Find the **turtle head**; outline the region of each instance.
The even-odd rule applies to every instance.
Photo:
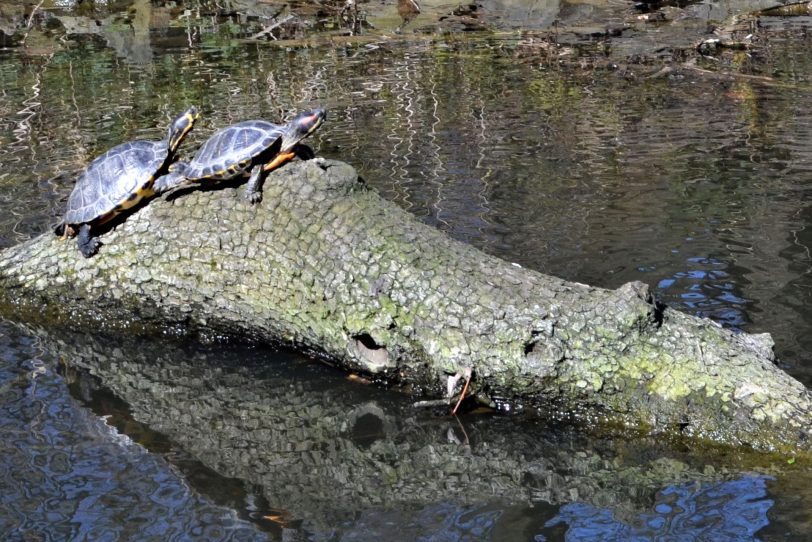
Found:
[[[174,119],[168,130],[167,141],[168,146],[171,153],[175,152],[188,132],[193,128],[195,121],[199,118],[200,114],[196,107],[192,106]]]
[[[292,148],[299,142],[313,133],[326,120],[326,111],[323,107],[303,112],[298,115],[287,125],[287,129],[283,139],[282,150],[286,151]]]

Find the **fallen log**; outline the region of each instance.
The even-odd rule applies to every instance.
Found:
[[[601,289],[540,274],[483,253],[425,225],[365,187],[351,165],[320,159],[282,167],[266,180],[262,205],[249,206],[233,186],[193,191],[153,201],[101,238],[104,244],[98,256],[85,260],[72,244],[46,234],[0,253],[0,312],[11,319],[120,330],[157,329],[170,334],[196,333],[205,338],[227,337],[290,344],[350,370],[414,385],[418,392],[442,397],[463,387],[460,375],[472,375],[472,394],[539,406],[554,414],[638,426],[648,431],[687,435],[789,453],[812,449],[812,393],[776,366],[770,336],[735,333],[707,320],[686,315],[656,304],[644,283],[629,283],[616,290]]]

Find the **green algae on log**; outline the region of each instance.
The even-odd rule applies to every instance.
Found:
[[[105,236],[99,255],[85,260],[71,244],[47,234],[0,252],[1,311],[7,318],[109,328],[177,330],[291,344],[349,369],[414,384],[433,394],[444,396],[449,376],[472,370],[475,391],[662,432],[687,435],[788,453],[812,449],[812,393],[775,365],[770,336],[734,333],[711,322],[656,305],[644,284],[634,282],[613,291],[569,282],[516,266],[449,238],[366,188],[350,165],[319,159],[287,165],[267,177],[262,205],[248,206],[234,188],[190,192],[151,202]]]

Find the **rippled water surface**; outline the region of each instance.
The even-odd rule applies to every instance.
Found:
[[[102,151],[129,138],[162,138],[169,118],[193,103],[204,113],[184,148],[192,149],[219,127],[249,117],[280,121],[315,103],[328,107],[329,121],[309,140],[319,155],[351,162],[380,194],[454,237],[532,269],[613,289],[630,280],[643,280],[669,305],[751,332],[770,331],[785,369],[812,386],[811,234],[812,160],[812,21],[799,18],[764,21],[770,47],[733,58],[738,76],[718,76],[701,64],[663,73],[659,64],[610,62],[594,40],[583,40],[584,61],[563,64],[545,52],[544,41],[515,31],[476,38],[423,36],[304,46],[239,40],[226,24],[196,35],[177,28],[133,39],[127,32],[81,39],[52,50],[0,49],[0,246],[10,246],[56,225],[77,173]],[[140,344],[132,339],[24,329],[0,321],[0,448],[0,530],[9,540],[529,540],[799,540],[812,538],[809,466],[786,465],[786,458],[747,458],[709,451],[707,457],[646,439],[623,442],[546,426],[537,420],[474,414],[457,420],[411,409],[407,398],[354,382],[292,354],[218,347]],[[588,11],[585,3],[562,7],[561,19]],[[613,46],[623,50],[639,45],[624,34]]]

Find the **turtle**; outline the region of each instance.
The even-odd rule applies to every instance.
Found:
[[[208,181],[219,181],[232,179],[250,173],[245,196],[250,203],[257,203],[262,200],[261,186],[268,173],[291,160],[297,155],[304,159],[314,158],[313,150],[299,143],[314,132],[326,119],[325,109],[318,108],[300,113],[286,125],[278,125],[262,120],[248,120],[231,125],[216,132],[203,144],[190,162],[178,162],[173,164],[171,173],[167,176],[166,183],[175,186],[182,184],[186,186]]]
[[[95,254],[101,244],[94,233],[96,229],[127,209],[131,208],[143,199],[165,191],[172,187],[163,181],[162,175],[166,174],[180,144],[199,117],[198,109],[192,106],[174,119],[168,129],[166,139],[159,141],[130,141],[116,146],[94,159],[78,179],[68,201],[67,210],[62,222],[54,232],[63,239],[77,235],[77,245],[82,255],[88,258]]]

